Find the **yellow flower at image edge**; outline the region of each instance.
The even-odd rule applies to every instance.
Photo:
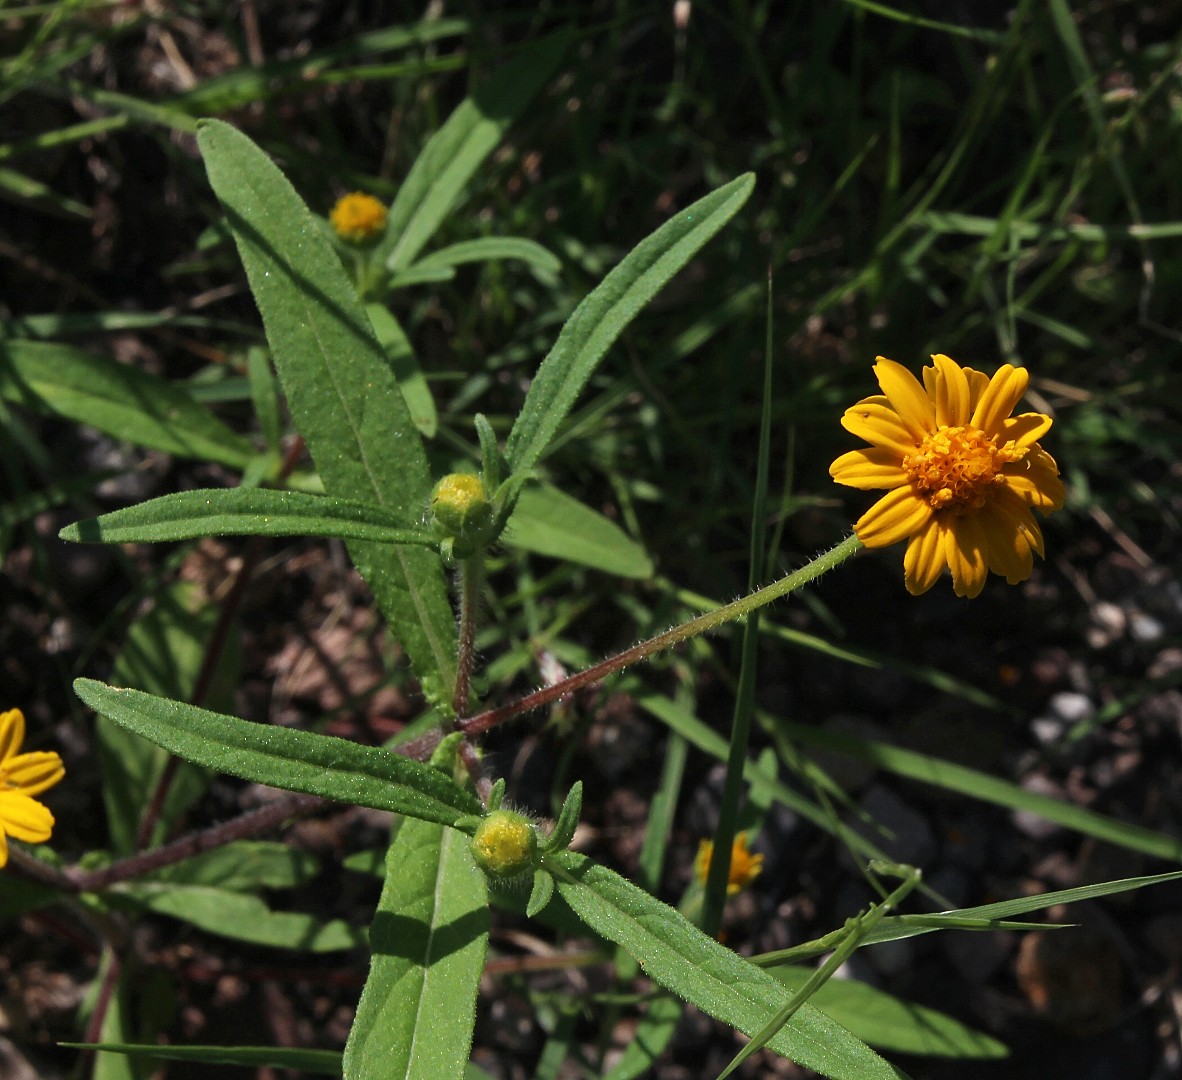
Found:
[[[334,232],[344,241],[355,244],[361,244],[374,241],[386,231],[387,211],[384,205],[372,196],[357,191],[343,196],[333,207],[329,219]]]
[[[62,779],[65,771],[60,756],[54,752],[18,753],[25,737],[25,719],[19,708],[0,713],[0,868],[8,861],[7,837],[30,843],[41,843],[50,838],[54,822],[51,812],[34,798]]]
[[[839,456],[829,468],[835,482],[861,489],[890,489],[853,526],[858,537],[866,547],[881,547],[908,540],[904,561],[906,588],[915,596],[928,590],[948,566],[957,596],[977,597],[990,570],[1015,585],[1031,575],[1034,553],[1044,556],[1044,538],[1031,510],[1047,513],[1061,508],[1065,491],[1055,461],[1037,442],[1051,428],[1052,418],[1039,412],[1010,415],[1027,388],[1028,371],[1004,364],[991,378],[941,355],[934,355],[934,366],[924,367],[922,384],[904,367],[880,355],[874,368],[883,394],[866,398],[845,412],[841,425],[872,445]]]
[[[734,838],[727,887],[727,895],[734,895],[747,886],[758,876],[762,869],[764,858],[762,854],[750,852],[747,846],[747,832],[738,832]],[[702,885],[706,885],[713,853],[713,841],[703,839],[700,843],[695,860],[695,874]]]

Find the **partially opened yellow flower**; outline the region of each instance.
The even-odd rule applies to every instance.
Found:
[[[753,853],[747,848],[747,832],[740,832],[735,835],[733,843],[727,888],[727,895],[734,895],[749,884],[758,876],[762,869],[764,858],[763,854]],[[702,885],[706,885],[713,853],[713,841],[704,838],[700,843],[698,852],[695,859],[695,874]]]
[[[330,212],[329,221],[335,233],[346,242],[360,245],[374,242],[385,232],[387,223],[387,208],[375,198],[365,193],[353,192],[340,198]]]
[[[60,756],[54,752],[19,753],[25,734],[25,720],[19,708],[0,713],[0,868],[8,861],[7,836],[29,843],[40,843],[49,839],[55,821],[51,812],[34,798],[64,777],[64,768]]]
[[[1028,578],[1032,570],[1034,552],[1044,556],[1044,538],[1030,508],[1046,513],[1062,508],[1064,489],[1055,461],[1037,442],[1050,428],[1053,420],[1042,412],[1009,416],[1028,387],[1028,371],[1005,364],[990,378],[943,355],[934,355],[934,366],[924,368],[922,384],[900,364],[878,356],[875,371],[883,394],[868,397],[844,412],[842,426],[872,445],[839,456],[829,468],[835,482],[861,489],[890,489],[854,524],[855,533],[866,547],[882,547],[906,540],[905,580],[908,591],[917,595],[931,588],[946,566],[951,570],[956,595],[974,597],[982,590],[989,570],[1004,576],[1012,585]]]

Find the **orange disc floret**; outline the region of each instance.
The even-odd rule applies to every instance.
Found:
[[[329,220],[334,231],[339,238],[351,244],[364,244],[373,242],[385,232],[387,220],[387,208],[377,199],[367,194],[356,192],[345,195],[337,201],[330,213]]]

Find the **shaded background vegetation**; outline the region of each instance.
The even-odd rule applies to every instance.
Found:
[[[919,600],[903,593],[899,550],[871,554],[770,616],[781,629],[817,635],[819,647],[767,634],[759,692],[773,746],[776,716],[914,747],[1176,836],[1182,704],[1182,585],[1179,581],[1182,229],[1182,3],[908,5],[904,13],[868,3],[432,4],[193,3],[171,5],[67,3],[13,11],[3,26],[0,266],[5,337],[61,339],[191,384],[239,429],[255,430],[243,378],[246,350],[262,341],[257,316],[194,147],[193,118],[214,114],[235,123],[271,152],[315,211],[355,188],[389,200],[425,142],[474,84],[531,40],[565,26],[578,31],[560,72],[486,165],[436,243],[502,233],[535,238],[563,261],[556,277],[504,263],[461,267],[453,281],[408,287],[394,301],[441,411],[431,450],[439,472],[471,456],[474,410],[506,431],[534,368],[574,305],[632,245],[697,196],[750,168],[759,182],[744,212],[626,333],[591,383],[544,468],[547,478],[622,525],[653,557],[655,576],[635,583],[509,550],[495,557],[480,692],[494,702],[537,683],[541,658],[575,668],[695,611],[693,594],[724,601],[745,589],[769,272],[775,361],[770,577],[839,539],[866,504],[828,481],[827,464],[852,443],[836,422],[843,407],[875,390],[869,365],[880,352],[915,369],[934,351],[988,371],[1004,361],[1031,367],[1033,405],[1056,418],[1047,444],[1068,479],[1069,505],[1046,524],[1048,559],[1021,588],[994,582],[972,603],[941,585]],[[172,459],[4,404],[0,689],[67,758],[68,782],[55,796],[56,847],[69,861],[106,844],[90,721],[68,690],[75,674],[108,675],[130,625],[178,574],[218,608],[243,546],[226,542],[173,550],[64,548],[53,537],[64,522],[170,490],[235,483],[222,467]],[[1054,972],[1011,941],[921,947],[858,972],[893,992],[943,1008],[1015,1045],[1018,1064],[908,1063],[915,1076],[1151,1076],[1177,1070],[1170,977],[1182,953],[1176,894],[1164,889],[1071,917],[1092,927]],[[419,713],[415,685],[335,545],[267,544],[240,614],[240,688],[224,702],[238,714],[379,741]],[[703,720],[725,732],[735,662],[721,637],[492,739],[514,797],[542,813],[570,779],[586,779],[592,850],[627,871],[633,866],[667,731],[635,703],[647,688],[689,700]],[[138,944],[146,970],[181,973],[168,1009],[142,1023],[177,1040],[340,1045],[365,961],[278,956],[149,922]],[[1166,868],[1151,860],[934,789],[826,759],[863,809],[885,818],[956,904]],[[735,905],[729,941],[745,951],[779,947],[830,929],[870,899],[851,862],[836,859],[833,841],[780,809],[764,820],[765,875]],[[562,1013],[558,991],[611,985],[604,974],[532,978],[507,922],[477,1032],[477,1061],[494,1076],[532,1076],[547,1045],[598,1061],[594,1023]],[[48,1077],[72,1063],[49,1043],[68,1036],[96,958],[66,921],[26,919],[6,950],[8,1034]],[[356,814],[299,825],[291,842],[323,856],[324,873],[291,903],[365,922],[374,887],[332,869],[342,852],[381,844],[381,823]],[[667,867],[666,896],[679,895],[718,786],[708,756],[692,754]],[[687,1023],[658,1076],[702,1076],[734,1049],[711,1025]],[[191,812],[191,824],[213,821],[263,796],[220,781]],[[627,1042],[627,1015],[603,1039]]]

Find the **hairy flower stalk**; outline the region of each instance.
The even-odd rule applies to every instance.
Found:
[[[1002,575],[1013,585],[1031,576],[1034,553],[1044,556],[1044,538],[1031,510],[1049,513],[1062,507],[1065,492],[1055,461],[1037,442],[1051,428],[1052,418],[1039,412],[1010,416],[1028,386],[1029,372],[1006,364],[989,377],[939,354],[923,372],[923,385],[901,365],[880,356],[874,368],[883,394],[867,397],[845,412],[841,425],[872,445],[838,456],[829,469],[835,482],[862,489],[889,489],[855,524],[855,533],[867,547],[881,547],[908,540],[904,562],[906,588],[916,596],[930,589],[947,566],[957,595],[975,597],[982,591],[989,571]]]
[[[851,536],[799,569],[747,596],[690,620],[565,679],[527,695],[515,702],[460,720],[458,728],[469,734],[477,734],[524,713],[551,703],[578,689],[597,682],[613,673],[691,638],[743,617],[809,583],[846,560],[864,546],[856,536]]]

